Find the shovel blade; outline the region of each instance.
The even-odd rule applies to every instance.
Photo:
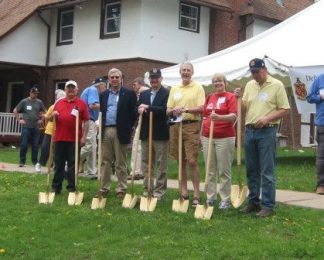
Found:
[[[214,207],[202,205],[201,206],[200,204],[196,206],[196,211],[195,209],[194,217],[198,219],[209,220],[211,219],[213,212]]]
[[[157,198],[149,197],[143,197],[142,195],[140,203],[140,210],[145,212],[154,211],[157,203]]]
[[[246,198],[248,193],[248,189],[247,186],[243,186],[241,187],[238,185],[232,185],[231,190],[231,202],[234,208],[237,208],[241,206],[244,202]]]
[[[39,192],[39,196],[38,201],[39,199],[39,204],[52,204],[54,200],[55,194],[54,192]]]
[[[106,198],[102,198],[102,197],[100,198],[93,198],[92,200],[91,209],[101,209],[105,208],[106,202]]]
[[[177,200],[173,200],[172,206],[172,210],[176,212],[186,213],[188,211],[189,205],[189,200],[179,199]]]
[[[83,200],[84,194],[83,192],[70,192],[68,196],[68,205],[79,205],[81,204]]]
[[[136,195],[132,196],[131,194],[126,194],[123,201],[122,206],[122,207],[127,208],[134,208],[138,200],[138,197]]]

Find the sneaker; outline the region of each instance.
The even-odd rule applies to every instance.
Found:
[[[61,194],[61,190],[57,189],[52,189],[52,193],[53,192],[57,195]]]
[[[97,175],[95,174],[87,174],[85,177],[90,180],[97,180]]]
[[[324,186],[318,186],[316,190],[316,194],[323,195],[324,195]]]
[[[209,207],[213,207],[214,205],[214,201],[212,200],[207,200],[206,203]]]
[[[42,172],[41,171],[41,167],[40,163],[36,163],[35,167],[35,171],[38,173]]]
[[[250,213],[259,211],[261,208],[259,204],[249,203],[247,206],[240,210],[240,212],[245,213]]]
[[[200,198],[196,197],[194,197],[192,203],[192,207],[195,208],[196,208],[199,203],[200,205]]]
[[[263,207],[265,208],[263,208],[255,215],[258,217],[263,218],[261,217],[266,217],[270,216],[274,213],[273,209],[267,208]]]
[[[223,209],[222,210],[230,208],[230,202],[228,200],[224,200],[222,201],[221,201],[219,205],[219,209]]]

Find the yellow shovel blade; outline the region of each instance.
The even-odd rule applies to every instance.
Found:
[[[154,211],[157,203],[157,198],[149,197],[143,197],[142,195],[140,202],[140,210],[145,212]]]
[[[172,210],[176,212],[186,213],[188,211],[189,205],[189,200],[179,199],[177,200],[173,200],[172,206]]]
[[[214,208],[210,206],[200,205],[200,204],[196,206],[196,209],[194,215],[195,218],[200,219],[208,220],[211,219],[213,212],[213,210]]]
[[[248,190],[247,186],[240,187],[239,185],[232,185],[231,190],[231,202],[234,208],[237,208],[241,206],[245,200],[247,196],[248,192]]]
[[[79,205],[81,204],[83,200],[84,194],[83,192],[70,192],[68,198],[68,205]]]
[[[55,194],[54,192],[39,192],[39,196],[38,201],[39,199],[39,204],[52,204],[54,200]]]
[[[93,198],[92,200],[91,209],[101,209],[105,208],[106,202],[106,198],[102,198],[102,197],[100,198]]]
[[[131,194],[126,194],[123,200],[122,207],[127,208],[134,208],[138,200],[138,196],[134,195],[133,197]]]

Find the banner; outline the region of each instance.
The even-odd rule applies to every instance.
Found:
[[[323,66],[319,66],[297,67],[293,67],[289,68],[289,72],[291,84],[295,101],[297,107],[298,113],[308,115],[316,112],[315,104],[309,104],[306,99],[306,98],[310,91],[311,86],[316,77],[324,73],[324,65]]]

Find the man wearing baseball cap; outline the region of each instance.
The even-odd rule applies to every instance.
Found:
[[[242,99],[243,106],[246,110],[245,123],[245,135],[244,142],[246,167],[248,187],[249,188],[248,205],[240,211],[244,213],[250,213],[257,212],[256,217],[267,217],[273,214],[275,205],[276,184],[275,167],[276,145],[276,135],[278,126],[282,117],[286,114],[290,108],[285,88],[282,82],[269,75],[263,59],[255,58],[248,63],[253,80],[249,81],[246,85]],[[235,91],[237,96],[240,96],[241,91],[238,87]]]
[[[85,144],[81,149],[80,153],[79,172],[83,172],[83,162],[87,159],[87,172],[86,176],[90,179],[96,179],[96,163],[97,143],[96,139],[97,133],[97,127],[95,122],[98,118],[100,108],[99,99],[99,94],[106,90],[106,86],[107,82],[104,77],[99,77],[93,81],[93,84],[84,90],[81,95],[81,99],[87,104],[89,113],[90,114],[89,127],[88,133]]]
[[[52,190],[58,195],[62,189],[62,185],[65,173],[65,162],[67,162],[67,178],[68,184],[66,188],[70,192],[75,192],[75,148],[76,126],[76,118],[79,114],[79,134],[78,139],[81,147],[85,142],[88,130],[89,114],[87,106],[83,100],[77,97],[78,91],[78,86],[76,82],[72,80],[70,80],[65,83],[65,89],[66,97],[59,100],[55,103],[52,115],[55,119],[56,125],[56,130],[54,136],[55,147],[54,150],[54,162],[55,166],[54,173],[54,177],[52,183]]]
[[[42,123],[43,114],[47,111],[42,101],[38,97],[39,92],[38,85],[34,85],[29,92],[29,97],[26,98],[20,101],[13,111],[19,123],[22,127],[21,139],[20,144],[20,154],[19,167],[24,167],[26,160],[26,156],[28,145],[29,140],[31,140],[32,148],[31,159],[36,168],[36,171],[40,171],[38,164],[38,150],[40,134],[40,127]]]

